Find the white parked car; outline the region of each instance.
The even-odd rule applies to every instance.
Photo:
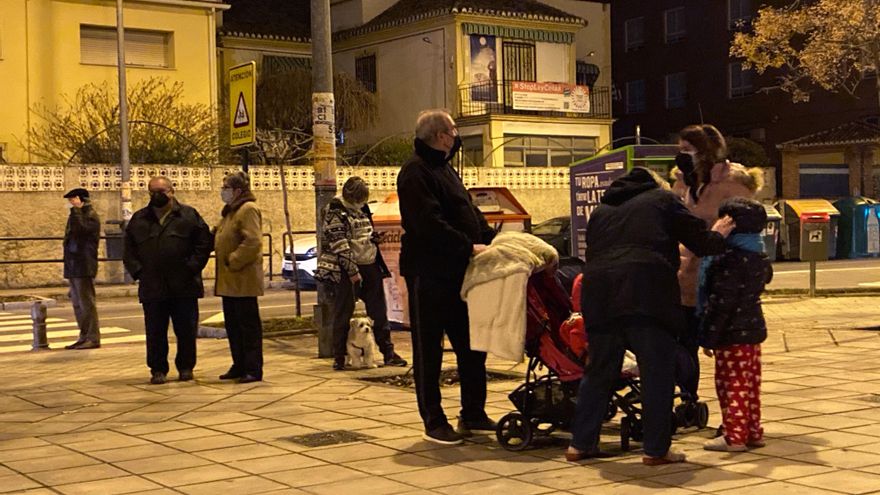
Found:
[[[293,245],[299,284],[301,289],[316,289],[317,285],[314,275],[317,268],[317,239],[315,235],[294,238]],[[284,279],[293,282],[294,278],[294,264],[290,252],[290,247],[288,246],[282,261],[282,269],[281,274]]]

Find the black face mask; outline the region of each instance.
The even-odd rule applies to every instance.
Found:
[[[460,136],[456,135],[454,138],[454,143],[446,157],[444,161],[450,161],[457,153],[460,149],[462,145],[462,141]]]
[[[694,161],[691,155],[684,153],[678,153],[675,157],[675,164],[682,173],[685,184],[691,187],[696,186],[696,178]]]
[[[159,192],[151,192],[150,197],[149,206],[155,208],[162,208],[166,206],[170,202],[170,198],[165,193]]]

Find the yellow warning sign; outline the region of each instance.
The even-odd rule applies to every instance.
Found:
[[[228,106],[230,113],[230,147],[236,147],[245,146],[253,144],[255,140],[255,124],[256,66],[255,62],[251,62],[233,67],[229,69],[229,97]]]

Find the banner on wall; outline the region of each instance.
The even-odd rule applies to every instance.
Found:
[[[471,101],[488,102],[497,102],[498,97],[497,90],[496,36],[473,34],[470,37],[470,53]]]
[[[590,113],[590,87],[565,83],[511,81],[512,104],[514,109],[541,111],[554,111],[580,113]]]

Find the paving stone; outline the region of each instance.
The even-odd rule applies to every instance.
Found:
[[[693,495],[701,492],[676,487],[672,487],[642,479],[634,479],[625,482],[601,485],[600,487],[588,487],[570,490],[571,493],[587,495],[651,495],[655,494],[670,495]]]
[[[209,460],[191,454],[181,453],[173,454],[114,462],[117,467],[136,474],[145,474],[208,465],[213,463]]]
[[[706,492],[710,492],[749,485],[764,483],[764,479],[727,471],[721,468],[706,468],[708,469],[691,470],[659,476],[650,477],[651,481],[660,483],[675,487],[687,488]]]
[[[115,478],[86,482],[57,486],[52,488],[66,495],[92,495],[96,494],[107,495],[111,495],[142,492],[148,490],[160,488],[160,486],[145,479],[135,476],[128,476],[120,478]]]
[[[495,478],[487,480],[469,483],[465,486],[460,486],[454,485],[437,488],[436,491],[451,495],[460,493],[465,490],[472,493],[478,493],[482,495],[509,495],[514,493],[521,495],[546,494],[554,491],[554,490],[543,486],[527,483],[513,479],[503,478]]]
[[[865,452],[854,449],[833,449],[787,456],[793,460],[826,465],[844,469],[851,469],[880,464],[880,455],[877,450],[873,450]]]
[[[356,479],[361,480],[370,477],[363,472],[336,465],[323,465],[321,466],[267,473],[262,475],[264,477],[292,487],[299,488],[325,483],[329,480],[343,481]]]
[[[366,459],[371,459],[399,454],[399,452],[389,448],[367,443],[358,443],[339,446],[335,446],[327,448],[306,450],[303,454],[328,462],[341,463],[361,460]]]
[[[789,495],[827,495],[831,492],[827,490],[799,485],[788,482],[777,481],[763,484],[737,488],[729,490],[725,490],[715,493],[726,495],[754,495],[758,493]]]
[[[402,453],[398,453],[394,455],[343,463],[344,466],[364,472],[372,475],[385,476],[398,473],[416,470],[443,465],[444,464],[436,460],[414,454]]]
[[[29,473],[28,476],[43,484],[51,486],[105,479],[122,477],[130,473],[128,473],[108,464],[94,464],[62,469],[58,469]]]
[[[759,458],[754,460],[720,466],[719,468],[728,471],[743,474],[754,477],[761,477],[776,480],[784,480],[835,471],[834,467],[805,462],[799,462],[791,459],[777,458]]]
[[[880,490],[880,475],[856,471],[847,471],[845,474],[840,472],[834,472],[799,478],[789,481],[793,483],[822,489],[853,494],[861,494],[873,492]]]
[[[176,450],[159,444],[150,444],[89,452],[90,456],[97,458],[106,462],[115,462],[146,458],[153,458],[180,453]]]
[[[4,493],[17,492],[23,490],[40,487],[40,484],[29,478],[19,474],[9,474],[0,476],[0,493]]]
[[[169,487],[176,487],[225,479],[248,476],[244,472],[221,465],[213,464],[203,466],[157,472],[143,475],[144,477],[153,481]]]
[[[386,477],[410,485],[426,489],[432,489],[444,486],[455,485],[460,485],[469,486],[473,482],[495,478],[497,475],[453,464],[390,475]]]
[[[229,466],[249,473],[258,474],[292,470],[302,468],[319,466],[328,464],[323,461],[299,454],[293,453],[274,456],[266,458],[261,458],[233,461],[228,463]]]
[[[256,476],[250,476],[241,478],[227,479],[179,487],[177,489],[189,495],[203,495],[230,494],[243,495],[265,493],[277,489],[283,489],[287,487],[279,483]]]
[[[167,442],[166,445],[176,449],[188,452],[195,452],[244,445],[253,443],[253,441],[230,434],[219,434],[210,436]]]
[[[72,453],[60,456],[41,457],[30,459],[6,462],[5,465],[12,469],[21,473],[30,473],[54,469],[61,469],[102,463],[101,461],[92,457],[76,453]]]
[[[240,446],[217,449],[199,451],[197,455],[215,462],[226,464],[233,461],[276,456],[287,454],[288,451],[267,445],[255,444],[249,444]]]

